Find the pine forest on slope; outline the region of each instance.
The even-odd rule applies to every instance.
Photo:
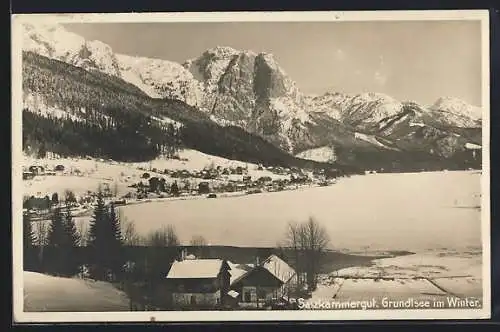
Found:
[[[28,152],[41,153],[49,151],[68,156],[90,156],[132,161],[151,159],[166,151],[174,151],[181,147],[191,148],[210,154],[245,161],[276,165],[287,165],[301,167],[332,167],[332,165],[297,158],[283,151],[259,137],[248,133],[238,127],[223,127],[210,120],[206,115],[180,101],[155,99],[149,97],[133,86],[118,78],[98,72],[89,72],[73,66],[29,52],[23,52],[23,90],[25,105],[23,113],[23,149]]]

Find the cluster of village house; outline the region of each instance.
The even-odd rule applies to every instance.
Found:
[[[57,165],[52,169],[46,169],[45,167],[36,165],[32,165],[27,168],[23,169],[23,180],[29,180],[34,178],[35,176],[40,175],[49,175],[47,176],[56,175],[60,175],[64,173],[66,173],[66,169],[64,165]],[[75,169],[75,174],[79,173],[79,171]]]
[[[177,194],[181,196],[207,194],[231,192],[246,192],[247,194],[258,193],[262,191],[278,191],[295,188],[296,184],[305,184],[313,181],[320,184],[327,184],[327,178],[335,178],[336,174],[325,174],[323,170],[316,171],[309,176],[299,169],[280,167],[264,167],[260,164],[256,170],[265,170],[282,177],[273,179],[269,176],[263,176],[253,179],[248,173],[248,167],[224,167],[219,166],[206,168],[200,171],[176,170],[170,170],[166,169],[162,171],[152,168],[148,170],[142,168],[143,174],[139,182],[133,183],[128,186],[132,189],[121,198],[126,199],[160,198],[171,193],[170,185],[176,183],[178,187]],[[64,175],[82,175],[81,171],[73,167],[66,167],[61,164],[49,169],[34,164],[23,170],[23,180],[30,180],[37,176]],[[152,178],[164,183],[161,191],[150,188]],[[89,193],[84,197],[80,197],[80,203],[89,203],[94,197]],[[109,185],[104,185],[100,188],[104,191],[105,196],[111,196]],[[121,180],[128,182],[134,181],[130,175]],[[167,184],[163,176],[171,177],[171,183]]]
[[[179,260],[174,261],[166,277],[167,283],[171,289],[172,303],[173,307],[184,308],[211,308],[222,307],[257,308],[263,308],[273,303],[277,303],[283,300],[287,301],[290,294],[297,285],[297,273],[288,263],[274,254],[262,261],[257,261],[253,264],[237,264],[221,259],[198,259],[191,255],[186,255],[185,252]]]

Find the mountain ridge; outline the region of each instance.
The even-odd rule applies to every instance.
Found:
[[[91,71],[96,70],[122,79],[130,83],[152,98],[180,100],[193,107],[221,126],[236,126],[261,137],[288,153],[296,154],[306,150],[334,144],[341,149],[347,147],[361,151],[365,149],[421,150],[425,147],[424,152],[446,158],[465,151],[467,143],[478,144],[477,140],[469,142],[469,137],[477,137],[481,127],[481,109],[451,97],[441,97],[430,107],[410,102],[402,102],[381,93],[346,94],[331,92],[318,96],[303,94],[294,82],[279,65],[272,54],[263,52],[243,51],[224,46],[214,47],[205,51],[198,57],[187,60],[181,64],[172,61],[115,54],[109,46],[97,41],[88,41],[77,35],[67,31],[62,26],[37,28],[33,25],[25,36],[23,48]],[[467,130],[475,130],[477,134],[463,135]],[[348,133],[347,143],[343,132]],[[60,42],[50,39],[58,37]]]

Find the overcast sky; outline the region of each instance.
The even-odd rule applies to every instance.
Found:
[[[217,46],[228,46],[243,50],[263,51],[273,53],[279,64],[298,85],[303,92],[320,94],[329,91],[353,93],[368,92],[379,92],[388,94],[400,100],[412,100],[426,104],[432,104],[441,96],[457,97],[476,105],[481,106],[481,30],[479,21],[408,21],[396,22],[385,22],[235,23],[102,23],[65,25],[67,29],[90,39],[100,40],[108,44],[118,53],[158,58],[180,62],[199,56],[204,50]]]

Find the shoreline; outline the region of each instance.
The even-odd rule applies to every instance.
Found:
[[[305,185],[300,185],[296,188],[282,189],[284,190],[268,191],[263,190],[259,193],[235,192],[230,192],[214,193],[218,196],[214,198],[208,198],[207,195],[209,194],[190,195],[173,197],[151,198],[142,199],[140,200],[136,199],[126,200],[126,204],[116,204],[115,206],[118,208],[130,206],[134,205],[138,205],[152,203],[161,203],[166,202],[208,199],[234,198],[238,197],[249,196],[287,192],[294,191],[299,191],[314,188],[328,187],[336,184],[336,182],[326,185],[328,186],[322,186],[317,184]],[[74,217],[86,217],[92,215],[92,209],[83,212],[75,214],[74,213]],[[120,200],[117,198],[113,199],[106,199],[107,204],[113,201]]]

